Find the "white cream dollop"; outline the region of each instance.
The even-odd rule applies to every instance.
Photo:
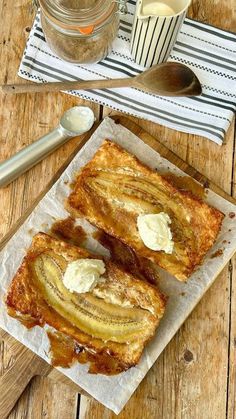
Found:
[[[101,279],[101,275],[105,273],[105,265],[103,261],[98,259],[92,259],[86,258],[88,259],[79,259],[69,263],[64,274],[63,278],[63,282],[66,288],[71,292],[83,293],[91,291],[97,284]]]
[[[171,220],[168,214],[162,212],[158,214],[147,214],[139,215],[137,219],[137,224],[139,233],[142,240],[146,247],[152,250],[159,251],[163,251],[166,253],[171,254],[173,251],[174,243],[172,240],[172,234],[170,229],[169,224],[171,224]]]

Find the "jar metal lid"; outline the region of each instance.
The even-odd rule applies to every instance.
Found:
[[[56,1],[48,0],[40,0],[40,5],[45,15],[55,24],[64,29],[68,29],[80,32],[83,35],[90,35],[96,29],[103,25],[110,17],[112,14],[118,10],[116,1],[110,0],[54,0]]]

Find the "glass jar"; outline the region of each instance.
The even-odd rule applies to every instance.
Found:
[[[110,0],[40,0],[42,26],[46,40],[51,50],[64,60],[73,63],[92,63],[100,61],[111,51],[112,43],[116,37],[119,27],[119,2]],[[124,6],[124,0],[120,1]]]

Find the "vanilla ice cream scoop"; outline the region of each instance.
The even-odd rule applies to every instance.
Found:
[[[65,286],[70,292],[85,293],[91,291],[97,284],[101,279],[101,275],[105,273],[105,265],[103,261],[98,259],[91,259],[87,258],[85,259],[80,259],[73,261],[68,264],[65,272],[63,278],[63,282]]]
[[[169,224],[171,224],[171,220],[168,214],[162,212],[158,214],[143,214],[138,216],[137,221],[137,225],[140,236],[145,246],[152,250],[157,251],[163,251],[166,253],[171,254],[173,251],[174,243],[172,240],[172,234],[170,229]]]

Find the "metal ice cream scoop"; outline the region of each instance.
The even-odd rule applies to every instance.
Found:
[[[0,164],[0,187],[4,187],[10,183],[43,159],[71,138],[85,133],[93,126],[95,119],[94,113],[89,107],[77,106],[71,108],[64,113],[57,128],[39,139],[30,145],[24,148],[13,156]]]

